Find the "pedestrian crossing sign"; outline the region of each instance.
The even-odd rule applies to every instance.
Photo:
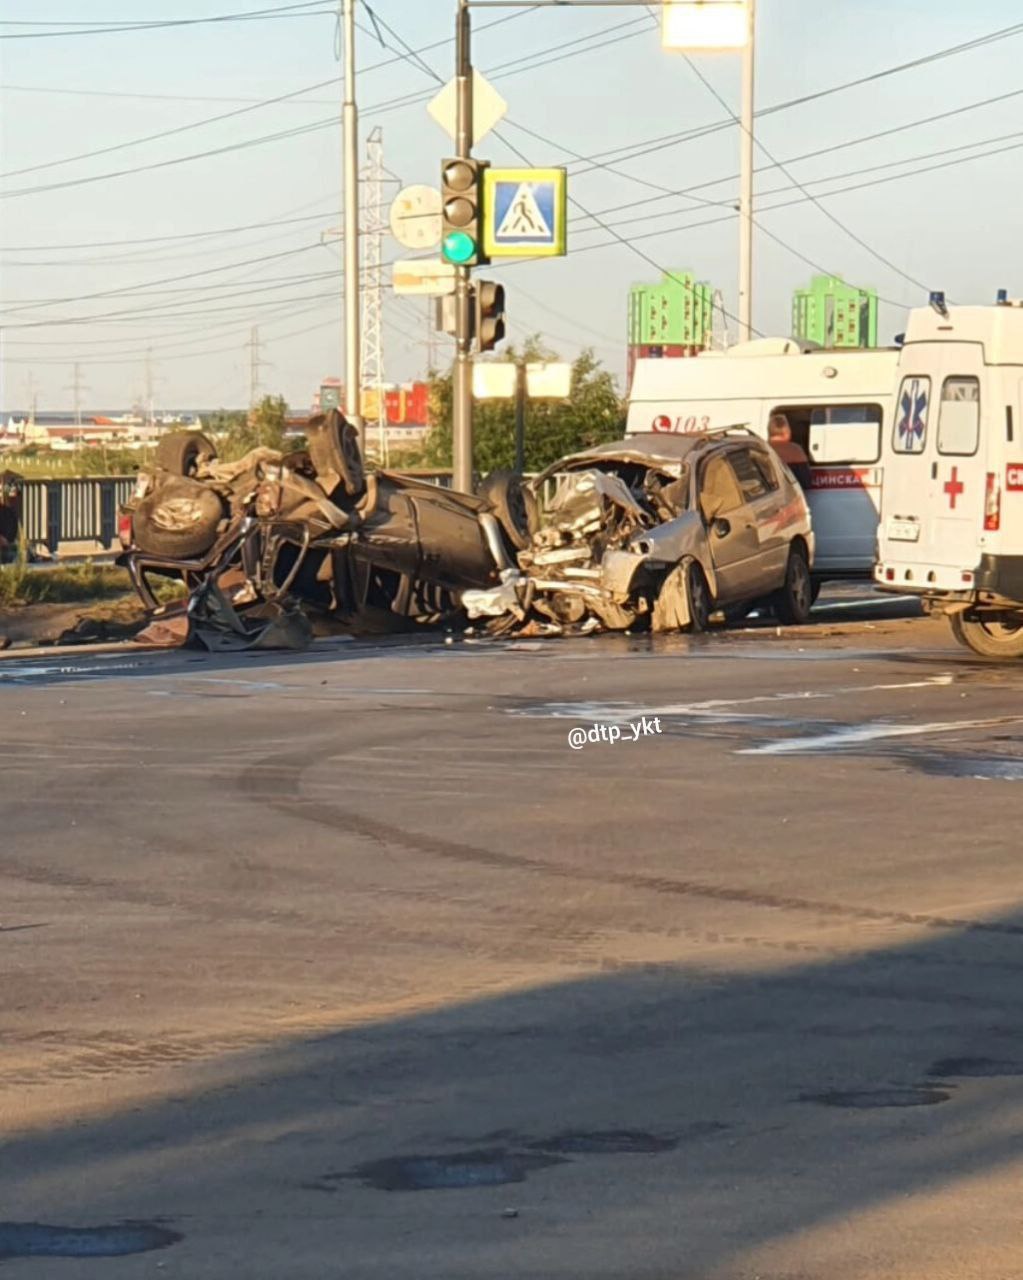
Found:
[[[529,169],[504,169],[491,167],[484,171],[484,252],[487,257],[512,257],[533,258],[559,256],[566,254],[566,228],[567,182],[565,168]]]

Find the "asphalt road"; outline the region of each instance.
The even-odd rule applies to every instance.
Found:
[[[952,644],[942,624],[830,610],[816,627],[779,634],[770,626],[694,640],[620,637],[510,643],[334,643],[303,656],[119,655],[0,663],[0,1272],[5,1280],[179,1277],[186,1280],[547,1280],[754,1280],[1007,1277],[1023,1275],[1018,1196],[1023,1163],[1023,918],[1019,852],[1023,766],[1023,669],[986,666]],[[570,728],[619,726],[623,739],[569,747]]]

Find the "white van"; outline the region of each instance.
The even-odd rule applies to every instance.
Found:
[[[691,358],[637,360],[628,408],[627,433],[707,431],[742,423],[766,439],[770,415],[781,412],[788,418],[794,439],[810,460],[811,486],[808,496],[816,539],[815,578],[869,577],[873,571],[882,480],[881,438],[891,427],[897,350],[803,351],[797,342],[787,339],[761,339]]]
[[[947,307],[937,294],[931,308],[912,311],[898,366],[899,378],[894,421],[884,440],[885,483],[875,579],[886,589],[919,594],[928,610],[948,614],[957,639],[987,657],[1023,657],[1023,302],[1000,301],[997,306]]]

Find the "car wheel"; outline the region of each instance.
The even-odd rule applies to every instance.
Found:
[[[813,594],[810,572],[805,553],[800,546],[793,546],[790,551],[786,573],[785,584],[774,598],[774,611],[779,621],[786,625],[799,625],[808,621],[813,603]]]
[[[207,551],[216,539],[218,527],[225,514],[221,500],[214,491],[199,483],[185,478],[176,478],[163,485],[139,504],[133,516],[133,536],[136,547],[147,554],[181,559],[194,557]]]
[[[177,431],[166,434],[158,441],[155,451],[155,462],[157,467],[175,476],[186,477],[195,477],[200,459],[209,461],[217,458],[216,446],[203,433],[191,431]]]
[[[365,477],[362,457],[356,430],[340,413],[333,409],[326,418],[315,426],[311,426],[308,433],[308,451],[318,477],[337,476],[343,484],[347,495],[359,496],[365,490]]]
[[[712,603],[706,579],[700,566],[694,561],[688,565],[686,573],[686,585],[689,607],[690,619],[689,630],[694,633],[701,633],[708,629],[710,615],[712,611]]]
[[[953,614],[950,619],[953,634],[958,641],[978,654],[988,658],[1005,660],[1023,657],[1023,624],[1012,625],[999,622],[980,620],[968,620],[961,614]]]
[[[489,502],[504,533],[515,550],[524,550],[530,546],[532,533],[538,524],[535,495],[523,483],[521,476],[511,471],[495,471],[486,476],[478,488],[478,495]]]

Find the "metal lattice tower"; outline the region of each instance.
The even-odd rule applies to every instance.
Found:
[[[367,162],[361,173],[363,221],[361,233],[362,245],[362,298],[361,361],[363,389],[373,389],[376,412],[364,418],[366,428],[375,422],[380,459],[386,467],[388,461],[387,418],[384,389],[383,312],[384,288],[383,265],[383,247],[384,235],[388,229],[387,212],[384,206],[384,185],[386,173],[383,161],[383,130],[378,125],[367,138]]]
[[[724,304],[723,295],[720,290],[716,290],[713,296],[711,334],[711,349],[720,351],[727,350],[731,344],[731,337],[728,325],[728,318]]]

